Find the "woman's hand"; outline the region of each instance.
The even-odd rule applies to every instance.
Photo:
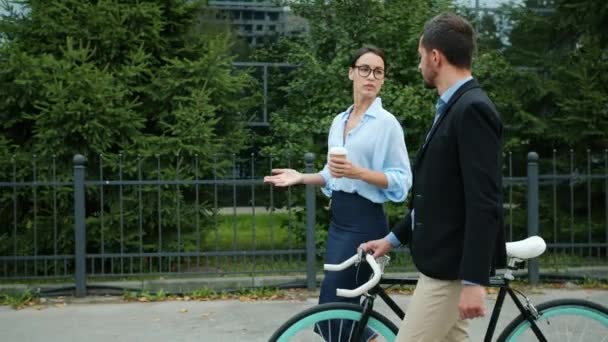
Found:
[[[361,169],[353,164],[346,158],[330,158],[328,165],[332,177],[339,178],[343,177],[347,178],[358,179],[360,178]]]
[[[263,181],[266,183],[270,183],[276,186],[283,187],[302,183],[303,175],[299,172],[295,170],[291,169],[271,169],[272,176],[265,176]]]

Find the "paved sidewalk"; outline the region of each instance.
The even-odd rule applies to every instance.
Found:
[[[120,342],[125,341],[207,341],[211,342],[254,341],[266,341],[273,331],[292,315],[316,304],[316,298],[311,297],[300,300],[289,300],[243,302],[236,300],[204,301],[173,301],[149,303],[123,303],[119,297],[88,297],[84,299],[71,299],[67,305],[53,304],[19,310],[14,310],[5,306],[0,308],[0,342],[50,341]],[[534,303],[559,298],[584,298],[608,306],[608,290],[560,289],[534,289],[526,293],[532,298]],[[471,341],[482,341],[489,318],[474,320],[471,326]],[[515,315],[514,306],[507,299],[499,325],[499,329],[507,324]],[[393,297],[403,307],[407,307],[410,297],[406,295],[394,295]],[[378,309],[396,322],[396,317],[378,300]],[[493,296],[489,297],[488,302],[489,310],[494,306]]]

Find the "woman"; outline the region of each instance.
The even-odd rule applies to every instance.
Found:
[[[331,221],[326,246],[325,263],[340,263],[353,255],[360,244],[367,241],[384,237],[389,231],[382,205],[385,201],[404,202],[412,182],[410,166],[402,129],[396,118],[382,107],[382,103],[378,95],[384,82],[385,71],[384,54],[382,50],[372,46],[364,46],[353,54],[348,74],[353,86],[353,104],[344,112],[337,115],[334,119],[329,132],[328,141],[328,150],[334,147],[342,147],[346,149],[346,157],[330,157],[322,171],[312,174],[304,174],[292,169],[272,169],[272,176],[264,177],[264,182],[279,186],[288,186],[296,184],[313,184],[322,186],[322,190],[331,200]],[[371,269],[365,265],[358,269],[354,267],[340,272],[326,272],[321,288],[319,303],[338,302],[348,302],[359,303],[361,298],[344,298],[336,296],[336,288],[354,289],[367,281],[371,274]],[[324,335],[326,329],[322,328]]]

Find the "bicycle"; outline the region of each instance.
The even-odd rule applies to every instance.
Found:
[[[535,306],[525,294],[511,287],[509,282],[514,280],[513,271],[523,268],[526,260],[540,256],[547,249],[543,239],[536,235],[520,241],[507,243],[508,266],[505,273],[491,278],[489,287],[499,288],[499,290],[486,332],[484,341],[488,342],[492,340],[505,298],[507,293],[515,304],[520,314],[508,324],[500,334],[497,341],[593,341],[608,341],[608,308],[586,300],[574,299],[561,299],[548,301]],[[369,281],[354,290],[337,289],[337,295],[347,297],[364,296],[361,305],[346,303],[332,303],[322,304],[298,313],[283,324],[270,338],[271,342],[324,340],[313,330],[319,331],[320,324],[339,323],[339,328],[334,324],[335,331],[332,336],[337,335],[339,341],[359,341],[365,329],[369,327],[377,336],[376,341],[393,341],[397,334],[398,328],[386,317],[372,308],[378,295],[401,320],[405,317],[405,313],[390,297],[382,286],[413,285],[417,283],[417,278],[398,278],[382,277],[383,269],[388,260],[387,255],[378,261],[368,254],[363,258],[361,251],[339,265],[324,264],[324,269],[330,271],[339,271],[365,260],[371,266],[373,273]],[[519,299],[518,294],[522,297],[523,301]]]

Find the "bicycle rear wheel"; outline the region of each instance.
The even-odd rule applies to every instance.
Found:
[[[537,308],[539,316],[535,322],[545,337],[549,341],[589,341],[604,342],[608,341],[608,309],[600,305],[585,300],[567,299],[551,301],[541,304]],[[520,315],[510,323],[499,336],[498,341],[514,342],[539,341],[534,333],[529,322],[525,319],[523,315]]]
[[[350,341],[350,337],[353,332],[354,323],[358,322],[362,315],[363,307],[355,304],[345,303],[328,303],[313,307],[298,314],[291,318],[276,331],[268,341],[273,342],[300,341],[328,341],[332,342],[341,341]],[[376,341],[394,341],[398,330],[396,326],[384,316],[372,310],[367,327],[377,334]],[[330,334],[324,338],[316,333],[322,325],[330,326]]]

